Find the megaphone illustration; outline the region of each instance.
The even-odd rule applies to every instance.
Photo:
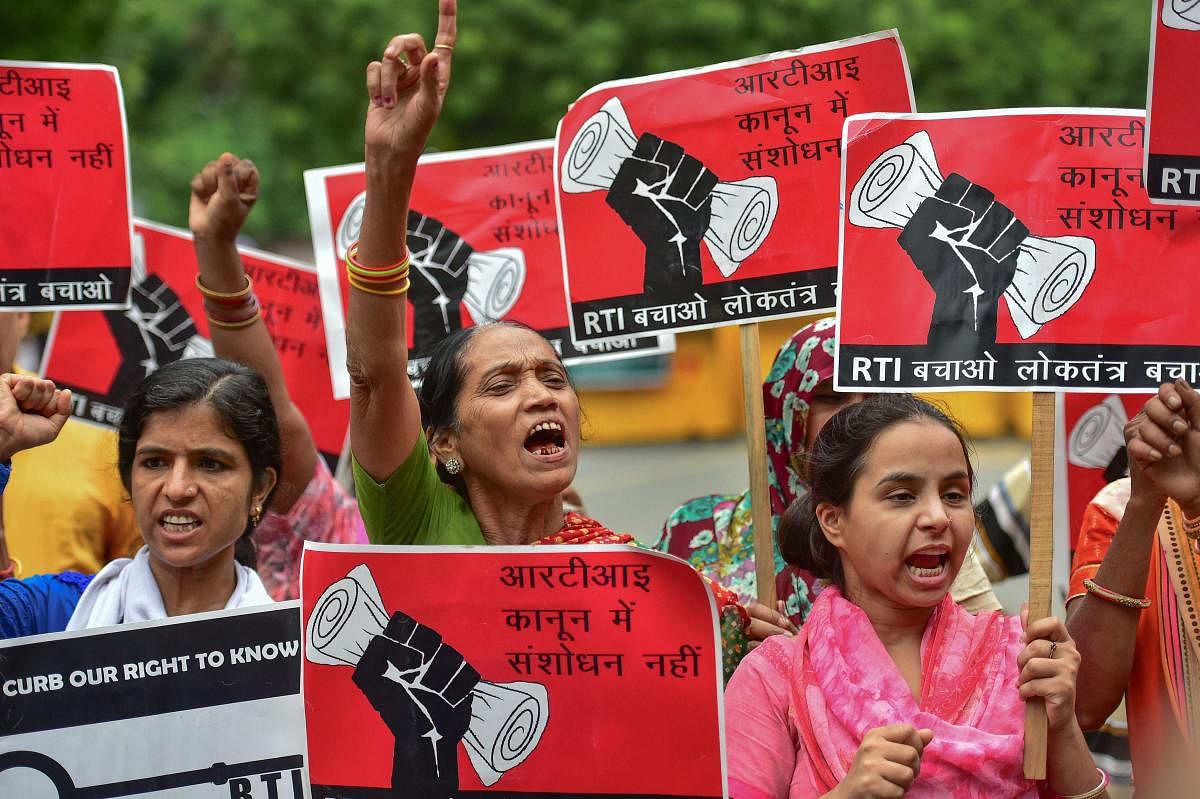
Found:
[[[1164,0],[1162,12],[1162,23],[1168,27],[1182,30],[1195,31],[1200,30],[1200,0]]]
[[[1047,238],[1028,236],[1018,247],[1016,274],[1005,294],[1009,310],[1020,337],[1028,339],[1047,323],[1066,313],[1079,299],[1093,276],[1095,268],[1095,242],[1090,238],[1074,236]],[[922,201],[936,193],[943,180],[928,133],[920,130],[904,142],[885,151],[869,166],[851,191],[848,220],[856,226],[871,228],[904,228]]]
[[[712,192],[710,222],[704,238],[714,262],[724,277],[728,277],[763,244],[769,233],[778,209],[778,191],[775,179],[767,176],[756,176],[733,182],[718,182]],[[570,143],[562,162],[562,189],[569,193],[607,191],[611,186],[623,161],[632,155],[638,140],[619,99],[613,96],[599,110],[585,121]]]
[[[468,287],[463,301],[476,324],[500,320],[509,313],[516,304],[526,279],[527,267],[524,252],[517,247],[505,247],[486,251],[474,251],[467,261]],[[366,199],[365,191],[355,197],[340,219],[335,234],[336,256],[343,261],[348,250],[359,238]]]
[[[549,714],[548,693],[543,685],[530,682],[493,683],[481,680],[472,691],[471,720],[463,742],[476,773],[485,786],[492,786],[507,772],[525,760],[536,747],[547,725]],[[372,574],[365,564],[354,568],[343,578],[328,586],[316,603],[308,622],[305,645],[306,659],[316,664],[356,666],[373,638],[383,633],[389,617]]]
[[[1105,476],[1109,481],[1122,477],[1128,465],[1123,429],[1129,418],[1120,397],[1114,394],[1088,409],[1077,421],[1068,437],[1067,456],[1070,463],[1080,467],[1105,469]]]

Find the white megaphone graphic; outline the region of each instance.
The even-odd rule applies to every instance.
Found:
[[[527,269],[524,252],[517,247],[503,247],[486,251],[475,250],[467,261],[468,287],[463,300],[474,322],[478,324],[500,320],[515,306],[525,282]],[[357,196],[343,214],[336,229],[335,244],[338,258],[344,260],[347,251],[359,237],[366,198],[365,190]]]
[[[522,763],[536,747],[547,725],[549,714],[548,692],[542,684],[522,681],[500,684],[480,680],[471,693],[471,720],[463,742],[478,777],[485,786],[492,786],[508,771]],[[305,657],[315,664],[357,666],[370,641],[384,632],[389,616],[372,575],[365,564],[356,567],[343,578],[328,586],[316,603],[307,625],[305,644]]]
[[[775,179],[766,175],[733,182],[718,182],[712,192],[710,223],[704,237],[714,261],[723,276],[728,277],[763,244],[769,233],[778,209],[778,191]],[[569,193],[607,191],[611,186],[623,161],[633,154],[637,139],[619,98],[612,97],[599,110],[585,121],[570,143],[562,163],[562,189]]]
[[[1016,274],[1005,294],[1009,311],[1020,336],[1027,340],[1045,324],[1061,316],[1077,302],[1092,278],[1095,268],[1095,242],[1088,237],[1066,236],[1050,238],[1027,236],[1018,248]],[[871,228],[904,228],[923,200],[934,195],[943,181],[928,133],[919,130],[904,142],[883,152],[867,169],[854,187],[849,200],[849,221],[856,226]]]
[[[1200,30],[1200,0],[1164,0],[1162,11],[1162,21],[1165,26],[1181,30],[1196,31]]]
[[[1109,395],[1101,402],[1091,407],[1078,419],[1069,436],[1067,454],[1070,464],[1088,468],[1107,468],[1122,449],[1126,446],[1123,431],[1128,418],[1124,405],[1117,395]]]

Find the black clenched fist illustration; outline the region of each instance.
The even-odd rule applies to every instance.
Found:
[[[414,334],[413,349],[418,352],[424,352],[439,340],[462,327],[460,306],[468,288],[468,268],[473,249],[462,237],[447,228],[438,220],[415,211],[409,211],[407,227],[407,242],[411,255],[409,298],[412,304],[414,317]]]
[[[127,310],[106,311],[104,315],[123,358],[109,392],[109,396],[122,401],[149,375],[161,366],[182,358],[189,342],[198,332],[195,324],[174,290],[155,274],[149,274],[132,286],[130,294],[130,306]]]
[[[478,672],[434,630],[398,611],[393,613],[382,634],[372,638],[354,672],[353,680],[396,737],[392,779],[394,790],[422,790],[421,796],[450,796],[458,787],[458,744],[467,732],[471,719],[472,691],[480,680]]]
[[[928,343],[940,357],[973,357],[996,340],[998,301],[1013,281],[1017,269],[1018,247],[1030,232],[1007,207],[996,201],[992,192],[952,172],[941,184],[934,195],[923,199],[901,232],[898,241],[935,292],[935,302],[928,334]]]
[[[709,228],[712,211],[712,192],[719,178],[701,162],[688,154],[678,145],[650,133],[642,133],[631,156],[623,160],[607,193],[606,201],[646,245],[644,288],[646,295],[676,295],[694,291],[702,285],[700,243]]]

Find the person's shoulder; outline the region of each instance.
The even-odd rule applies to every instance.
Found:
[[[739,670],[747,666],[751,669],[767,675],[775,675],[785,678],[791,673],[792,666],[803,645],[802,638],[779,634],[768,637],[746,655],[738,667]]]
[[[1131,480],[1127,476],[1109,483],[1100,490],[1092,499],[1090,504],[1104,511],[1116,520],[1120,522],[1131,495]]]

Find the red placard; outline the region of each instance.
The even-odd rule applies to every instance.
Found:
[[[1065,502],[1063,517],[1066,521],[1070,552],[1074,551],[1086,507],[1099,491],[1108,483],[1127,475],[1128,464],[1123,433],[1124,424],[1139,412],[1147,399],[1144,395],[1126,394],[1111,394],[1107,395],[1063,393],[1060,413],[1065,446],[1057,448],[1057,454],[1064,461],[1065,491],[1055,491],[1056,502]]]
[[[1200,205],[1200,143],[1196,134],[1200,127],[1200,82],[1194,81],[1200,48],[1200,3],[1196,0],[1152,0],[1153,14],[1147,107],[1146,185],[1152,202]]]
[[[672,351],[673,339],[646,335],[586,346],[573,346],[568,333],[552,181],[552,142],[540,142],[427,155],[419,160],[408,222],[408,244],[412,257],[409,324],[410,373],[416,377],[434,343],[457,329],[477,323],[502,319],[523,322],[549,338],[569,366],[587,360],[606,360]],[[365,200],[365,176],[363,164],[307,170],[305,176],[316,260],[319,271],[335,395],[350,396],[345,363],[345,311],[349,289],[343,266],[346,250],[357,239]]]
[[[130,284],[132,225],[127,140],[122,94],[117,71],[112,66],[39,63],[0,60],[0,235],[0,309],[41,310],[60,308],[124,308]]]
[[[1151,207],[1142,182],[1143,115],[1129,112],[1087,109],[1031,109],[927,115],[865,115],[847,121],[836,384],[840,389],[889,391],[966,389],[1011,390],[1150,391],[1176,373],[1196,380],[1200,350],[1195,331],[1196,305],[1181,288],[1192,284],[1200,222],[1194,209]]]
[[[692,70],[601,84],[580,97],[560,123],[554,155],[572,338],[578,342],[653,332],[699,329],[826,310],[834,305],[837,202],[841,129],[847,114],[869,111],[912,111],[914,107],[905,53],[894,30],[831,43]]]
[[[190,233],[139,219],[135,222],[135,281],[128,311],[60,313],[51,332],[42,364],[42,374],[74,392],[74,414],[83,420],[114,427],[119,424],[124,401],[146,375],[161,365],[181,358],[213,355],[208,322],[194,281],[198,270]],[[334,400],[330,386],[315,269],[309,265],[268,253],[244,247],[238,249],[261,304],[265,321],[276,346],[291,397],[308,422],[318,449],[334,462],[341,452],[349,423],[349,402]]]
[[[349,547],[306,543],[301,590],[305,632],[303,685],[309,741],[309,765],[315,796],[365,796],[399,783],[415,791],[414,772],[457,778],[462,792],[497,791],[506,796],[668,796],[715,797],[724,795],[719,638],[711,595],[691,566],[670,556],[621,546],[480,547]]]

